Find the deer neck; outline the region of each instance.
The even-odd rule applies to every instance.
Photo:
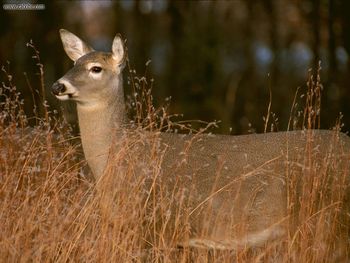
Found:
[[[120,79],[114,93],[101,103],[89,105],[77,104],[77,108],[80,131],[81,139],[85,157],[93,173],[96,177],[100,177],[103,173],[107,165],[109,154],[111,149],[117,146],[118,133],[122,134],[126,126],[127,121],[122,83],[121,79]]]

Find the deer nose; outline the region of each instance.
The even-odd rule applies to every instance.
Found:
[[[52,87],[51,90],[54,95],[60,95],[58,94],[62,93],[66,91],[66,88],[64,84],[57,82],[55,82]]]

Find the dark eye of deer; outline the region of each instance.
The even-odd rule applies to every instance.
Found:
[[[89,70],[94,73],[99,73],[103,70],[101,69],[103,68],[96,66],[93,67]]]

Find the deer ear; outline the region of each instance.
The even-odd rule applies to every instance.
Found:
[[[65,51],[69,58],[74,61],[78,60],[81,57],[88,53],[92,52],[94,50],[93,49],[78,37],[72,33],[64,29],[60,29],[60,35],[63,45]]]
[[[118,33],[113,40],[112,48],[112,52],[114,60],[119,64],[121,64],[124,62],[125,56],[125,51],[123,41],[121,38],[121,37]]]

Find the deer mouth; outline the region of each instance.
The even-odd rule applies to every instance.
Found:
[[[73,98],[74,96],[74,94],[57,94],[59,95],[55,95],[57,99],[58,99],[62,101],[69,100]]]

